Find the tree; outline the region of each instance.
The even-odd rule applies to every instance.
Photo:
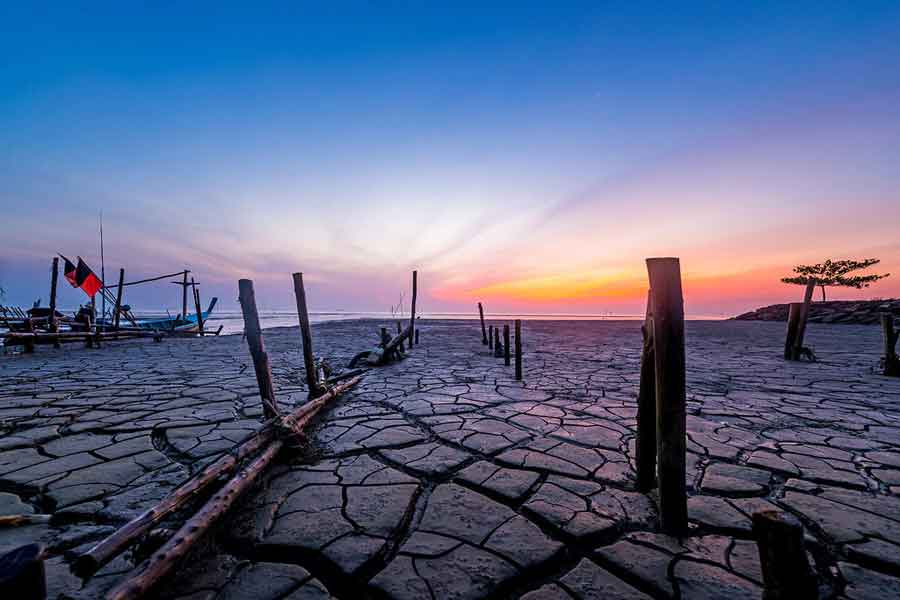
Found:
[[[888,277],[890,273],[883,274],[855,275],[848,276],[847,274],[856,271],[866,269],[879,263],[881,259],[869,258],[858,261],[854,260],[834,260],[829,259],[824,262],[813,265],[796,265],[793,270],[796,276],[781,278],[782,283],[805,285],[809,282],[810,278],[815,278],[817,285],[822,289],[822,301],[826,301],[825,286],[834,286],[851,287],[857,289],[867,288],[872,283]]]

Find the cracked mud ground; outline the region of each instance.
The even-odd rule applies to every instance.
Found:
[[[783,323],[691,322],[687,325],[689,536],[680,540],[657,533],[655,498],[634,492],[633,450],[640,341],[638,322],[524,322],[524,383],[481,345],[477,321],[425,321],[420,326],[422,342],[406,361],[372,372],[322,418],[307,448],[283,459],[164,588],[160,596],[174,599],[439,598],[759,598],[761,573],[748,519],[753,510],[774,505],[796,514],[804,522],[823,597],[900,598],[900,382],[874,374],[881,342],[877,327],[810,325],[808,340],[822,360],[816,364],[780,361]],[[114,343],[100,350],[39,348],[34,356],[0,356],[0,513],[43,512],[55,514],[54,524],[0,530],[0,551],[40,538],[53,551],[47,565],[50,597],[97,598],[132,566],[130,553],[112,562],[86,584],[68,573],[67,560],[149,506],[257,426],[261,410],[246,345],[238,335],[217,339]],[[286,329],[265,331],[281,402],[305,398],[298,331]],[[313,326],[315,350],[337,365],[374,343],[379,322],[352,321]]]

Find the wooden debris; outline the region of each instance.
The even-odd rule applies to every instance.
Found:
[[[818,598],[817,582],[809,564],[803,544],[803,527],[799,520],[791,514],[781,511],[770,510],[757,512],[752,515],[752,530],[757,543],[764,584],[763,599],[768,600],[812,600]]]

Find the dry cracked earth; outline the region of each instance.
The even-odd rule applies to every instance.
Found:
[[[524,322],[525,381],[515,382],[512,369],[489,355],[474,321],[425,321],[420,326],[422,342],[405,361],[373,371],[322,418],[308,445],[285,456],[158,594],[177,600],[356,598],[436,599],[467,598],[761,598],[761,572],[748,516],[757,509],[775,506],[796,514],[806,526],[810,559],[820,577],[822,597],[900,598],[900,382],[876,375],[881,336],[875,327],[811,324],[807,339],[821,359],[817,364],[780,361],[783,323],[691,322],[687,326],[689,536],[679,540],[657,532],[655,497],[634,492],[633,452],[640,341],[638,322]],[[39,348],[35,355],[0,356],[0,514],[52,513],[52,523],[0,530],[0,552],[39,539],[51,549],[47,572],[50,598],[99,598],[166,533],[166,529],[84,582],[68,573],[71,558],[149,506],[257,427],[261,409],[246,345],[238,335],[215,339],[118,342],[97,350]],[[287,406],[305,398],[299,336],[296,328],[265,331],[281,402]],[[336,366],[375,342],[379,322],[352,321],[313,326],[315,349]]]

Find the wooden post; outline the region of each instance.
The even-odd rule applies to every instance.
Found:
[[[182,307],[182,318],[186,320],[187,316],[187,298],[188,276],[188,270],[183,271],[183,280],[182,284],[183,288]]]
[[[92,310],[87,316],[87,332],[85,342],[87,348],[94,348],[94,342],[92,333],[93,325],[93,305]]]
[[[0,557],[0,598],[12,600],[46,600],[46,581],[44,563],[45,551],[43,546],[39,544],[29,544],[15,549]]]
[[[521,328],[521,320],[516,319],[514,323],[515,329],[515,380],[522,380],[522,351]]]
[[[764,584],[763,599],[768,600],[812,600],[818,598],[818,592],[816,579],[810,568],[803,544],[803,526],[797,518],[786,512],[773,510],[755,512],[752,516],[752,530],[757,543]]]
[[[410,326],[409,347],[411,351],[414,344],[415,320],[417,293],[417,272],[415,269],[412,273],[412,288],[411,307]],[[398,322],[398,334],[400,331],[400,327]]]
[[[419,330],[417,329],[415,329],[414,338],[415,336],[415,344],[418,345],[419,343]]]
[[[503,350],[501,341],[500,336],[500,327],[496,326],[493,330],[494,334],[494,357],[499,358],[503,356]]]
[[[29,354],[34,353],[35,349],[34,338],[26,338],[24,344],[23,352]],[[24,320],[24,328],[27,333],[34,333],[33,321],[29,318]]]
[[[789,311],[787,325],[787,330],[784,351],[784,360],[794,360],[794,350],[800,321],[802,314],[802,303],[797,302],[789,304]]]
[[[900,376],[900,357],[898,357],[896,350],[897,341],[900,334],[894,330],[893,315],[889,313],[883,313],[880,318],[883,332],[884,344],[883,367],[883,374],[886,376]]]
[[[59,258],[55,256],[52,261],[50,298],[50,310],[49,331],[58,333],[59,327],[56,317],[56,310]],[[54,344],[54,348],[59,348],[60,344],[57,340]]]
[[[124,268],[120,268],[119,281],[117,290],[116,301],[114,309],[114,328],[119,330],[120,320],[120,312],[122,304],[122,299],[124,284]]]
[[[510,333],[510,329],[508,324],[504,324],[503,332],[504,340],[504,360],[505,366],[510,366],[511,362]]]
[[[268,419],[278,416],[278,412],[271,369],[261,331],[253,286],[253,281],[242,278],[239,282],[239,301],[241,305],[244,320],[246,336],[254,366],[259,389],[262,400],[264,417]]]
[[[675,258],[651,258],[646,260],[650,282],[653,331],[657,428],[657,445],[660,525],[663,532],[673,535],[683,534],[688,530],[685,479],[686,447],[686,411],[684,321],[683,300],[679,260]]]
[[[200,299],[200,294],[197,288],[193,276],[191,279],[191,283],[194,299],[198,325],[198,332],[202,337],[204,334],[204,326],[202,314],[202,309]],[[258,323],[258,316],[257,321]]]
[[[488,345],[490,350],[493,350],[494,346],[493,344],[494,338],[494,330],[493,325],[489,325],[488,336]]]
[[[798,360],[801,358],[806,326],[808,318],[810,305],[817,281],[814,277],[808,281],[805,291],[804,300],[801,305],[798,323],[792,351],[792,360]]]
[[[318,379],[315,366],[311,332],[302,273],[299,272],[292,274],[299,320],[305,370],[309,397],[314,398],[319,396],[324,391]]]
[[[479,302],[478,305],[480,320],[483,339],[483,345],[489,345],[489,339],[485,327],[484,314],[483,307],[481,302]]]
[[[402,333],[402,327],[400,321],[396,321],[396,327],[397,333],[398,335]],[[399,345],[399,351],[401,352],[405,352],[405,347],[403,341],[401,341]],[[413,344],[412,340],[411,339],[409,344],[411,349]],[[409,326],[412,327],[412,324]]]
[[[656,479],[656,461],[657,457],[656,420],[655,359],[653,340],[653,325],[651,303],[653,293],[648,291],[648,296],[645,321],[642,326],[643,342],[640,366],[640,378],[637,415],[637,430],[635,459],[637,474],[637,490],[645,494],[655,487]]]

